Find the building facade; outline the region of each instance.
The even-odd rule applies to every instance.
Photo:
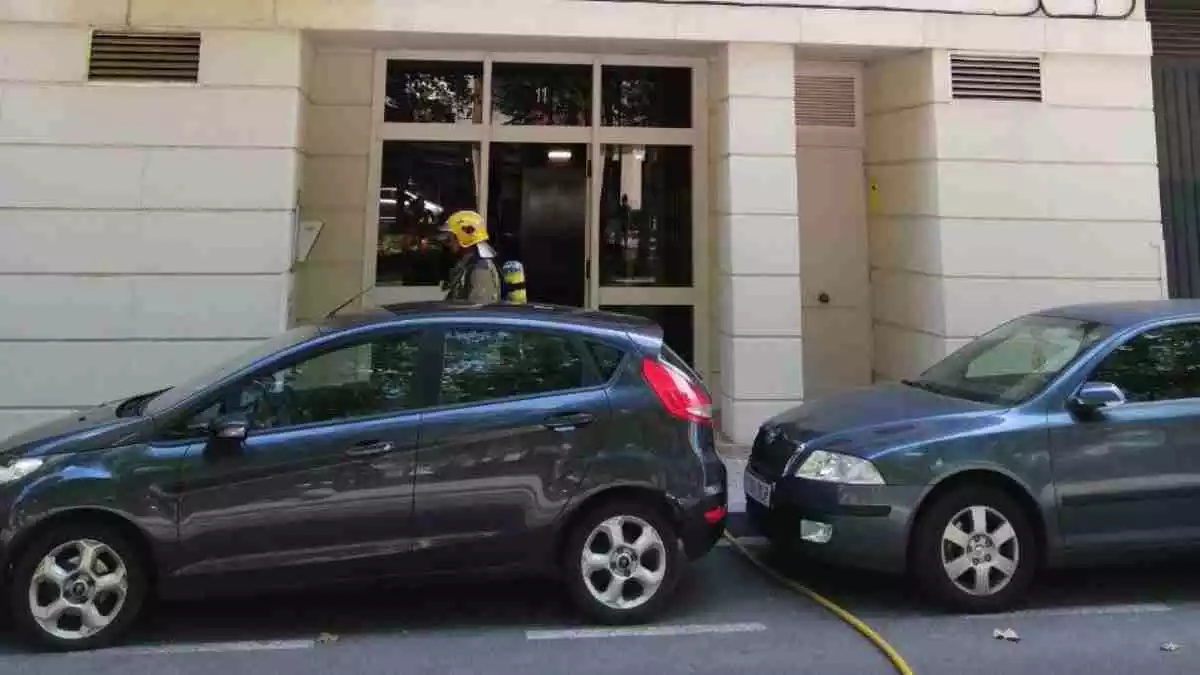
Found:
[[[524,261],[535,300],[642,313],[663,323],[669,343],[708,377],[726,436],[747,443],[761,420],[804,399],[917,372],[972,337],[1021,312],[1076,301],[1159,298],[1168,295],[1157,161],[1150,25],[1138,0],[884,0],[681,4],[661,0],[0,0],[0,435],[97,401],[162,386],[295,324],[349,306],[437,298],[446,259],[429,234],[439,217],[458,207],[484,211],[500,249]]]

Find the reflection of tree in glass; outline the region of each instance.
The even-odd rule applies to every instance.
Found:
[[[243,394],[244,404],[249,403],[257,428],[266,428],[364,417],[402,409],[409,401],[418,347],[413,337],[393,341],[357,345],[324,354],[284,369],[254,385],[248,402]]]
[[[692,100],[691,69],[683,67],[604,66],[601,77],[602,123],[607,126],[681,128],[690,126]]]
[[[578,387],[582,384],[582,362],[570,343],[560,337],[535,333],[519,333],[507,331],[457,331],[447,335],[440,401],[447,404],[485,401],[522,395],[528,395]]]
[[[453,123],[473,119],[480,101],[479,76],[468,72],[421,72],[390,67],[387,95],[387,120],[392,121],[423,123]]]
[[[660,83],[652,80],[640,79],[612,79],[604,83],[605,125],[633,127],[650,126],[657,116],[655,100],[662,95]]]
[[[378,343],[374,345],[371,373],[372,388],[381,401],[387,402],[383,407],[394,409],[400,409],[406,406],[410,400],[417,354],[419,347],[415,340],[408,339],[396,342]]]
[[[610,345],[593,342],[588,341],[587,346],[599,370],[601,378],[607,380],[614,374],[619,366],[621,361],[624,357],[624,352]]]
[[[516,125],[564,125],[585,126],[590,124],[590,104],[591,92],[590,73],[585,69],[557,66],[550,67],[497,65],[494,69],[492,83],[493,109],[501,118],[495,122]]]
[[[1096,370],[1090,379],[1115,384],[1121,388],[1130,402],[1139,402],[1180,399],[1200,396],[1200,328],[1191,324],[1148,331],[1128,341],[1113,351]]]

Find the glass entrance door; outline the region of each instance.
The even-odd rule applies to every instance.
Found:
[[[687,146],[661,146],[634,144],[607,144],[601,147],[599,291],[601,308],[644,316],[657,322],[663,327],[665,339],[685,361],[696,364],[693,299],[688,296],[694,286],[693,233],[692,148]]]
[[[473,208],[485,216],[493,243],[504,259],[518,259],[525,265],[529,301],[613,310],[650,317],[662,324],[668,345],[707,375],[710,327],[706,181],[708,171],[703,60],[632,56],[415,53],[380,53],[377,61],[371,178],[379,203],[368,206],[364,278],[369,305],[444,298],[440,284],[454,261],[436,238],[436,227],[454,209]]]
[[[490,147],[489,189],[487,210],[489,231],[502,259],[519,259],[525,267],[528,301],[580,307],[587,306],[587,212],[588,208],[587,145],[581,144],[524,143],[492,143]]]

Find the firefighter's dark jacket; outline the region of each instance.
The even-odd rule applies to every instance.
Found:
[[[481,242],[462,255],[452,270],[447,283],[447,300],[464,301],[483,304],[498,303],[501,299],[502,285],[499,271],[495,262],[495,251],[485,242]]]

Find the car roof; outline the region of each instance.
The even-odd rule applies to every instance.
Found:
[[[628,332],[652,339],[661,339],[661,327],[655,322],[644,317],[608,311],[601,311],[546,304],[479,304],[450,301],[432,301],[394,304],[340,314],[322,321],[322,326],[335,330],[344,330],[368,325],[390,323],[399,320],[457,320],[484,321],[491,320],[548,325],[590,331],[614,331]]]
[[[1105,324],[1120,329],[1163,320],[1196,318],[1200,320],[1200,300],[1190,299],[1174,299],[1170,300],[1136,301],[1080,304],[1057,307],[1040,311],[1036,313],[1045,316],[1055,316]]]

